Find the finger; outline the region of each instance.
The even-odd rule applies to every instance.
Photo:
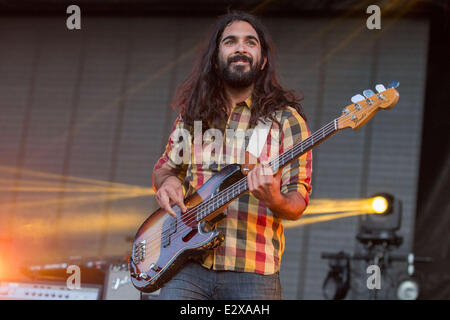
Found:
[[[173,205],[177,205],[180,209],[181,210],[183,210],[184,203],[183,202],[183,197],[180,197],[179,193],[172,189],[168,189],[167,192],[171,200]]]
[[[167,212],[174,217],[176,217],[176,213],[173,210],[170,205],[170,200],[166,190],[161,190],[161,192],[159,194],[160,201],[159,203],[161,207],[162,208]]]
[[[279,169],[274,176],[274,177],[277,181],[281,181],[282,170],[280,169]]]
[[[172,206],[167,206],[165,209],[167,212],[168,213],[175,218],[177,217],[177,215],[174,210],[170,207]]]
[[[252,192],[254,188],[253,179],[253,175],[254,173],[252,169],[247,175],[247,181],[250,193],[251,192]]]
[[[186,208],[184,204],[183,194],[181,190],[178,190],[178,192],[175,190],[171,189],[170,191],[170,195],[176,205],[184,212],[186,211]]]
[[[263,173],[262,177],[264,180],[264,184],[267,185],[271,185],[273,180],[273,173],[269,166],[265,168],[263,168],[264,173]]]
[[[181,200],[181,205],[180,207],[183,213],[187,211],[187,207],[185,206],[184,199],[184,195],[182,190],[179,191],[179,196]]]
[[[252,175],[252,183],[253,185],[252,194],[255,198],[260,199],[261,195],[260,184],[260,178],[258,178],[258,169],[255,169]]]
[[[162,189],[161,189],[157,191],[156,195],[156,199],[161,208],[162,207],[166,206],[168,201],[168,197],[165,195],[165,191]]]
[[[262,170],[261,166],[257,166],[255,170],[254,180],[255,188],[256,189],[260,187],[263,181],[262,176]]]
[[[260,194],[259,185],[258,173],[258,169],[252,171],[251,182],[252,180],[252,188],[251,193],[257,198],[259,198]]]
[[[271,185],[273,181],[274,177],[273,175],[273,171],[270,165],[266,164],[261,167],[261,175],[262,183],[267,186]]]
[[[184,199],[184,195],[183,190],[184,189],[180,188],[178,190],[179,197],[181,200],[181,205],[180,209],[181,208],[183,212],[186,212],[187,211],[187,207],[185,206]]]
[[[261,174],[264,176],[267,176],[272,177],[273,175],[274,174],[270,165],[266,164],[261,167],[261,172],[262,170]]]

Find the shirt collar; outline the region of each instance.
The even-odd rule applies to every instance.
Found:
[[[250,96],[245,100],[236,104],[236,105],[243,106],[247,106],[250,110],[252,105],[251,99],[251,96]]]

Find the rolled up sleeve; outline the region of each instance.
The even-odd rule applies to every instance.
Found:
[[[312,191],[311,181],[312,165],[312,151],[310,150],[300,157],[293,161],[282,169],[281,180],[281,193],[287,193],[293,191],[300,193],[308,206],[309,201],[309,196]],[[290,107],[285,111],[287,114],[282,123],[280,153],[284,152],[292,148],[296,144],[309,137],[311,133],[305,121],[294,108]]]

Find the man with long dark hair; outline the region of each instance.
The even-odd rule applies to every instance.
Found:
[[[153,173],[153,183],[158,204],[170,214],[176,216],[170,206],[177,204],[184,213],[187,209],[182,199],[196,191],[214,174],[228,164],[239,162],[238,156],[243,154],[248,139],[241,144],[232,143],[220,133],[254,129],[259,123],[268,123],[270,129],[255,167],[247,175],[249,192],[229,204],[226,210],[226,218],[217,223],[216,228],[226,236],[224,242],[199,262],[188,263],[177,275],[162,288],[161,297],[167,299],[281,299],[282,295],[279,274],[281,258],[284,248],[283,219],[294,220],[300,218],[309,201],[312,156],[310,151],[277,172],[273,172],[267,163],[273,155],[277,156],[310,135],[302,108],[293,92],[284,90],[279,84],[276,76],[273,45],[265,28],[257,18],[247,13],[235,12],[219,17],[211,36],[187,80],[177,89],[172,105],[178,112],[171,137],[164,153],[155,166]],[[173,133],[180,131],[194,133],[183,140],[189,149],[182,152],[183,161],[179,161],[180,153],[175,147],[178,140]],[[194,140],[199,136],[204,139],[210,128],[219,134],[202,145],[199,150]],[[222,147],[218,149],[211,148],[211,144],[219,142]],[[195,133],[198,124],[202,128]]]

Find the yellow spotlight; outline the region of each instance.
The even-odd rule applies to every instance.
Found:
[[[391,213],[394,200],[394,198],[392,195],[385,193],[380,193],[373,195],[371,199],[371,208],[375,213],[380,214],[387,214]]]
[[[388,203],[387,199],[381,196],[376,196],[378,197],[373,198],[372,203],[372,207],[376,213],[383,213],[388,209],[389,203]]]

